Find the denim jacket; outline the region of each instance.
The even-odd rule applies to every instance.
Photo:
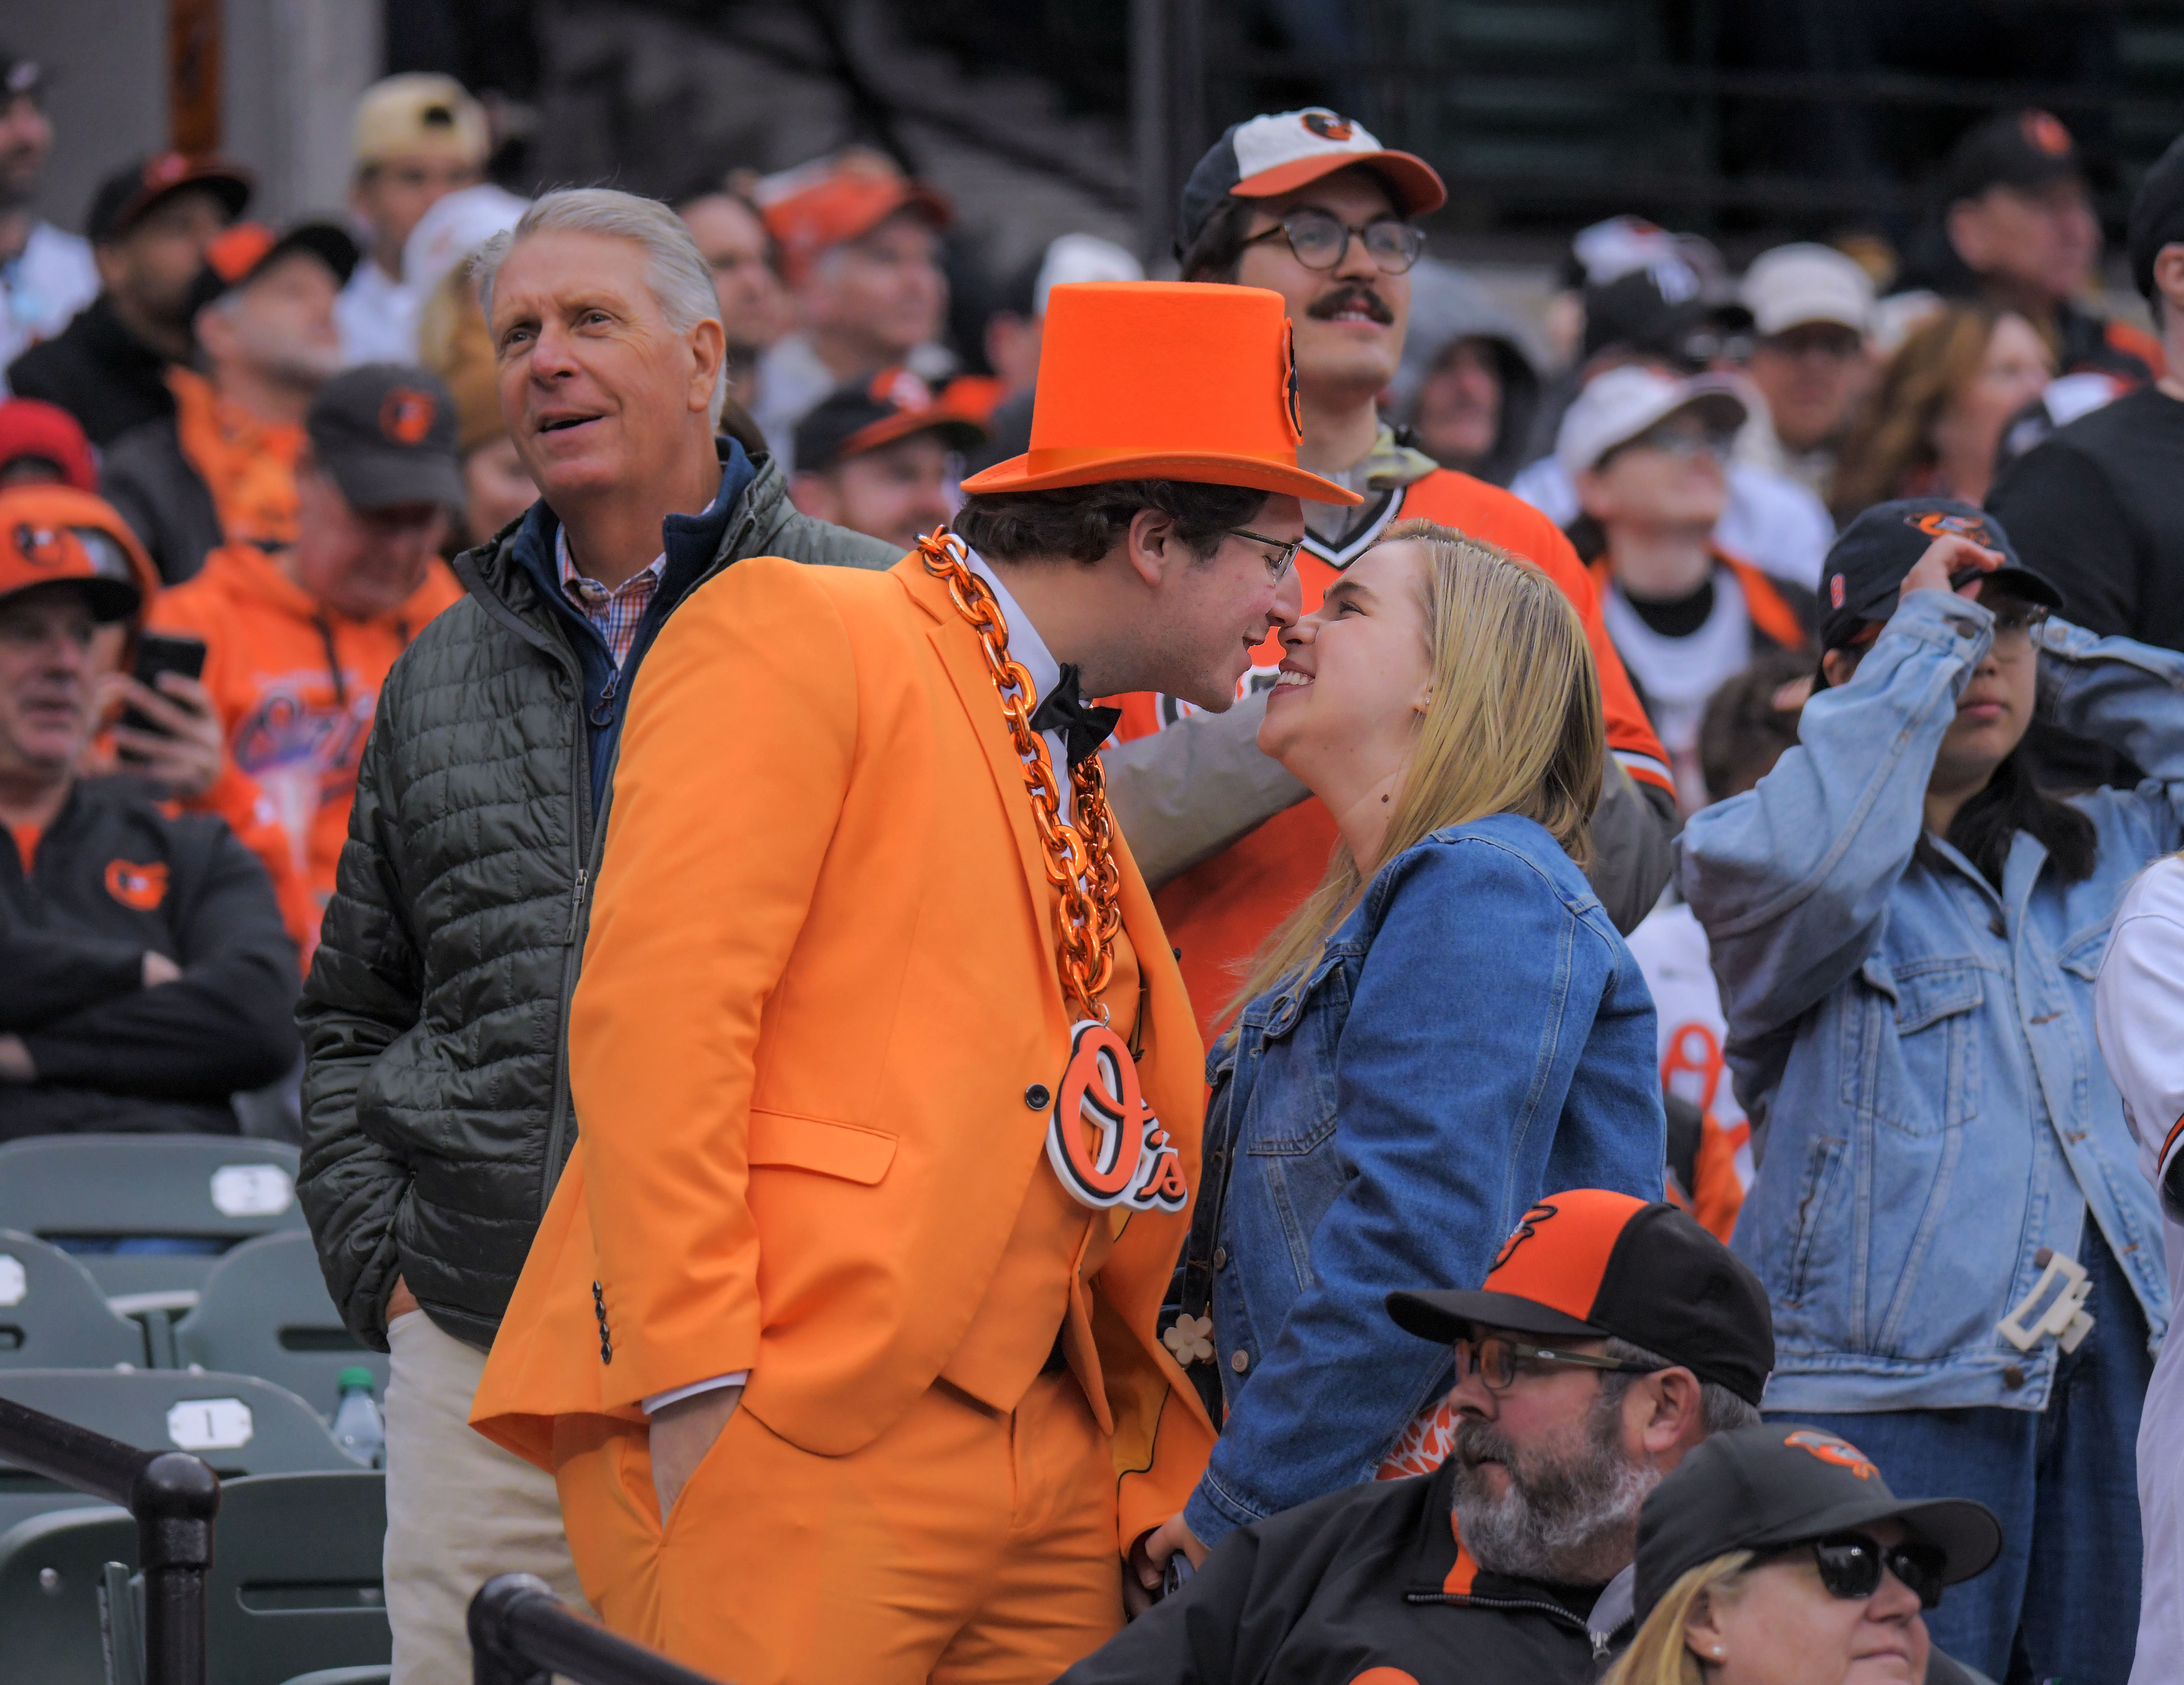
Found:
[[[1214,1317],[1213,1353],[1228,1413],[1206,1476],[1184,1509],[1189,1526],[1210,1545],[1234,1528],[1371,1476],[1406,1425],[1454,1381],[1449,1352],[1399,1331],[1383,1305],[1392,1289],[1478,1286],[1502,1241],[1542,1194],[1579,1186],[1661,1197],[1665,1135],[1652,1001],[1636,963],[1578,868],[1543,826],[1503,814],[1436,833],[1386,863],[1308,971],[1251,1002],[1210,1057],[1204,1169],[1183,1282],[1185,1310]]]
[[[1766,1406],[1797,1413],[1991,1406],[2043,1409],[2059,1352],[2052,1336],[2022,1353],[1997,1330],[2042,1278],[2041,1250],[2076,1258],[2086,1206],[2134,1288],[2157,1343],[2169,1320],[2159,1217],[2095,1040],[2093,985],[2115,906],[2136,873],[2178,845],[2184,784],[2184,656],[2050,621],[2040,632],[2042,686],[2064,728],[2121,750],[2151,775],[2137,790],[2100,789],[2073,800],[2098,830],[2098,864],[2087,880],[2064,884],[2031,835],[2014,836],[1999,893],[1946,841],[1919,851],[1925,786],[1958,694],[1991,644],[1992,613],[1953,594],[1930,590],[1908,597],[1845,687],[1821,692],[1803,710],[1800,739],[1756,789],[1696,815],[1681,838],[1683,890],[1708,935],[1730,1030],[1725,1051],[1762,1158],[1733,1245],[1761,1275],[1774,1308],[1778,1359]]]

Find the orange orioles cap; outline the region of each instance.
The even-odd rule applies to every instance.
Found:
[[[1028,449],[963,482],[966,494],[987,494],[1065,488],[1119,480],[1159,479],[1244,487],[1340,505],[1361,503],[1360,495],[1295,466],[1301,435],[1290,327],[1282,297],[1268,289],[1215,284],[1144,282],[1058,284],[1049,294]]]
[[[1479,1291],[1398,1291],[1385,1300],[1391,1318],[1408,1332],[1443,1344],[1469,1337],[1479,1326],[1552,1339],[1620,1339],[1669,1360],[1758,1405],[1775,1356],[1770,1310],[1757,1275],[1693,1219],[1673,1205],[1603,1190],[1585,1188],[1552,1195],[1533,1206],[1504,1244]]]
[[[0,491],[0,597],[53,583],[70,583],[81,590],[98,621],[130,620],[156,589],[159,577],[138,540],[113,506],[97,496],[62,484],[25,484]]]

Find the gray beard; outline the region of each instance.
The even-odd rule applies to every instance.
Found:
[[[1584,1444],[1574,1453],[1520,1454],[1491,1423],[1473,1419],[1458,1422],[1452,1452],[1453,1508],[1462,1543],[1483,1570],[1557,1585],[1586,1586],[1605,1583],[1632,1561],[1640,1505],[1661,1476],[1650,1466],[1631,1461],[1618,1442],[1619,1411],[1595,1409],[1587,1422]],[[1498,1500],[1490,1496],[1477,1465],[1486,1459],[1502,1464],[1509,1488]]]

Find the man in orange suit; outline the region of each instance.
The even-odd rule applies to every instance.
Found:
[[[739,1685],[1048,1681],[1120,1627],[1124,1555],[1182,1504],[1210,1450],[1213,1427],[1154,1331],[1196,1182],[1203,1050],[1178,972],[1140,876],[1109,818],[1097,750],[1114,720],[1082,696],[1153,689],[1225,708],[1267,631],[1294,621],[1302,497],[1340,503],[1355,495],[1301,470],[1283,300],[1256,288],[1117,282],[1058,287],[1050,298],[1030,450],[972,479],[956,534],[932,535],[884,575],[746,561],[701,587],[660,637],[632,695],[569,1048],[580,1139],[528,1260],[471,1414],[484,1432],[554,1472],[585,1592],[610,1624]]]

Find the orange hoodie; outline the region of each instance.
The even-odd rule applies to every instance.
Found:
[[[276,880],[292,874],[309,893],[290,900],[286,916],[306,962],[316,943],[318,920],[332,890],[364,742],[373,720],[377,693],[393,662],[421,628],[464,594],[449,569],[435,559],[422,585],[395,611],[362,622],[334,611],[290,579],[278,559],[250,544],[230,544],[211,553],[199,574],[157,597],[148,620],[154,629],[196,634],[209,646],[203,678],[226,732],[228,753],[220,781],[198,804],[219,813],[265,858]]]

